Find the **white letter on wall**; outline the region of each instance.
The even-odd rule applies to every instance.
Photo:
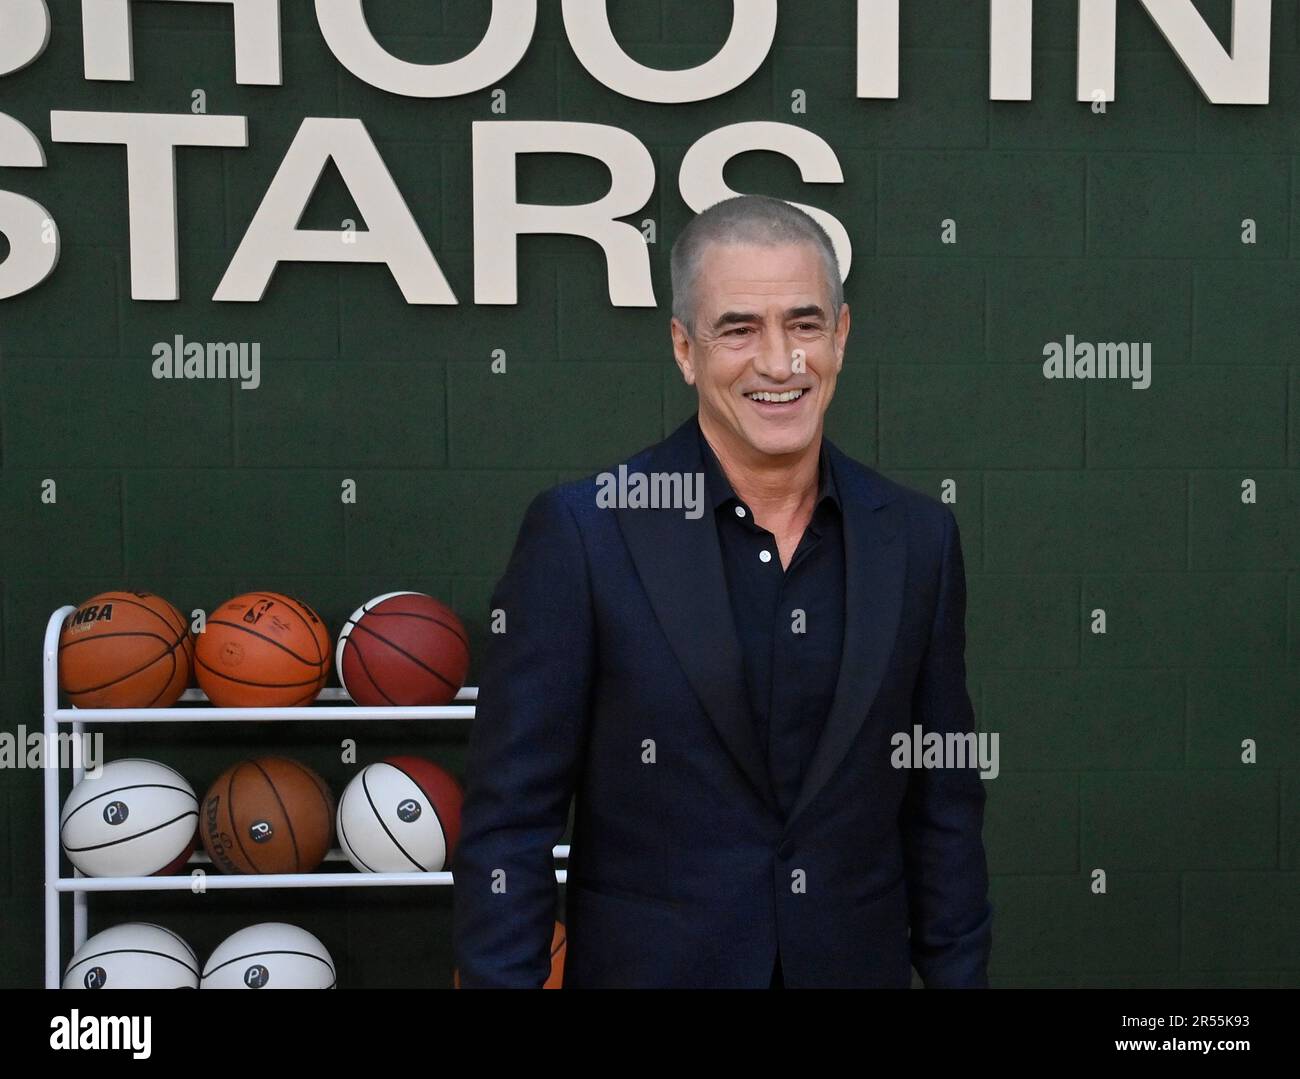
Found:
[[[682,162],[679,177],[679,189],[683,199],[697,214],[723,200],[741,194],[727,187],[723,180],[724,169],[730,159],[746,151],[764,150],[782,154],[797,163],[804,181],[814,183],[843,183],[842,169],[831,146],[815,133],[797,126],[758,121],[730,125],[705,134],[689,149]],[[834,216],[820,209],[795,202],[790,203],[814,218],[827,232],[833,243],[843,281],[849,275],[852,259],[852,245],[847,231]]]
[[[899,0],[858,0],[857,23],[857,98],[899,98]]]
[[[409,304],[453,304],[457,302],[417,224],[362,121],[354,118],[309,118],[304,119],[213,298],[218,301],[255,302],[261,299],[279,261],[386,264]],[[367,226],[367,231],[301,230],[298,225],[325,168],[332,158]]]
[[[607,87],[627,97],[650,102],[670,104],[706,100],[725,93],[743,84],[762,64],[773,43],[777,19],[777,0],[733,0],[733,20],[729,37],[718,54],[702,65],[685,70],[661,70],[647,67],[631,59],[618,43],[610,26],[606,0],[563,0],[563,15],[567,35],[577,57],[590,74]]]
[[[222,2],[233,6],[236,83],[252,85],[282,85],[279,0],[170,0],[170,2],[207,3]],[[134,64],[130,0],[82,0],[83,45],[85,78],[89,80],[132,81],[134,77]]]
[[[1078,19],[1077,100],[1087,102],[1097,100],[1109,102],[1114,100],[1116,29],[1116,0],[1079,0]]]
[[[57,229],[47,210],[37,202],[15,193],[0,190],[0,231],[9,243],[9,253],[0,265],[0,299],[5,299],[27,291],[44,281],[53,271],[59,259],[59,239]],[[46,163],[43,149],[36,136],[18,121],[0,112],[0,167],[42,168]],[[43,235],[48,227],[51,242]]]
[[[990,100],[1030,100],[1032,96],[1032,18],[1033,0],[990,0]]]
[[[25,68],[42,55],[49,41],[51,22],[45,0],[0,0],[0,75],[8,75]]]
[[[531,41],[537,17],[536,0],[493,0],[490,23],[482,41],[468,55],[450,63],[431,65],[410,63],[394,57],[375,41],[365,17],[362,0],[315,0],[317,17],[324,39],[336,58],[354,75],[376,88],[408,97],[435,98],[455,96],[478,91],[501,80],[520,62]]]
[[[1190,0],[1142,0],[1150,16],[1207,99],[1214,104],[1267,104],[1269,100],[1269,83],[1271,20],[1271,0],[1232,0],[1232,48],[1230,57]]]
[[[475,303],[508,304],[517,303],[517,237],[522,234],[551,233],[586,236],[600,244],[606,255],[610,302],[616,306],[655,306],[647,245],[638,227],[615,219],[641,211],[653,193],[655,181],[654,162],[645,146],[629,132],[611,126],[571,122],[480,121],[472,124]],[[521,153],[570,153],[593,157],[605,163],[611,174],[610,191],[594,203],[554,205],[521,204],[517,201],[516,158]]]
[[[142,300],[174,300],[179,297],[175,165],[175,150],[177,146],[247,147],[247,118],[242,116],[52,111],[50,117],[52,140],[60,142],[126,145],[127,162],[132,298]]]

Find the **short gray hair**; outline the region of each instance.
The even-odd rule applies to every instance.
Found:
[[[831,324],[837,323],[843,300],[843,283],[832,241],[821,225],[808,214],[783,200],[763,195],[741,195],[716,203],[692,219],[677,237],[670,255],[672,315],[683,323],[692,337],[695,333],[696,287],[700,264],[705,250],[715,244],[750,244],[770,247],[794,244],[813,244],[821,255],[831,298]]]

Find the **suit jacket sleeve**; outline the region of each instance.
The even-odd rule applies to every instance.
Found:
[[[978,767],[912,769],[900,819],[909,904],[912,962],[928,988],[987,987],[987,966],[991,940],[992,908],[988,900],[988,879],[982,832],[985,793]],[[957,522],[945,505],[942,561],[937,601],[928,648],[921,665],[913,701],[913,721],[925,732],[974,732],[974,715],[967,689],[964,654],[966,593],[964,568]]]
[[[594,660],[594,633],[588,574],[582,541],[573,514],[556,490],[541,493],[528,508],[508,567],[491,600],[492,609],[505,612],[505,633],[490,635],[474,726],[470,736],[461,834],[454,858],[455,950],[462,987],[540,987],[550,974],[550,949],[558,899],[552,848],[563,836],[582,754]]]

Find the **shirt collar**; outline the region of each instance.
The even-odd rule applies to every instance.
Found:
[[[716,510],[732,502],[741,502],[725,475],[715,453],[700,430],[698,434],[705,474],[708,496],[712,507]],[[839,510],[841,505],[824,439],[819,454],[819,487],[815,509],[819,507],[828,500]]]

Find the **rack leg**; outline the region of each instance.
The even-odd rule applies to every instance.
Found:
[[[84,944],[88,936],[88,897],[86,892],[77,891],[73,893],[73,948],[74,952]],[[76,876],[82,876],[79,870]]]
[[[53,617],[47,631],[43,659],[43,735],[45,740],[46,756],[43,778],[43,845],[45,886],[44,895],[45,910],[44,981],[46,989],[58,989],[61,984],[60,954],[61,936],[61,899],[55,886],[59,873],[59,851],[58,828],[60,810],[59,795],[59,772],[57,757],[52,763],[48,758],[50,747],[57,746],[56,725],[52,715],[58,704],[57,674],[55,666],[57,651],[57,634],[53,630]]]
[[[73,952],[80,948],[88,937],[88,905],[86,892],[73,892]],[[80,745],[84,744],[84,724],[75,720],[71,725],[75,744]],[[74,759],[72,778],[74,786],[83,779],[85,770],[79,760]],[[74,876],[80,877],[84,875],[77,869]]]
[[[46,767],[43,774],[45,810],[44,844],[45,900],[45,988],[58,989],[61,983],[60,956],[60,896],[55,886],[59,871],[59,856],[57,830],[59,815],[58,784],[59,770],[55,767]],[[51,728],[54,724],[47,718],[45,722],[46,745],[53,744]]]

